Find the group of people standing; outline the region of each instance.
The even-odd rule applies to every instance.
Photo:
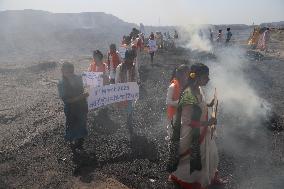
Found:
[[[259,49],[259,50],[267,52],[269,47],[268,45],[270,40],[271,33],[271,29],[267,27],[261,27],[263,28],[257,27],[255,27],[251,35],[248,40],[248,45],[249,45],[253,48]]]
[[[224,41],[224,39],[223,34],[221,28],[220,30],[219,28],[217,37],[216,42],[219,43],[223,43]],[[225,42],[226,46],[230,41],[232,36],[231,28],[227,28],[226,39],[225,37]],[[212,43],[213,41],[213,32],[214,31],[210,30],[210,39]]]
[[[89,72],[102,72],[103,74],[103,81],[104,85],[117,83],[132,82],[139,82],[139,77],[137,57],[137,51],[134,49],[129,48],[125,47],[123,58],[120,53],[116,48],[116,44],[111,44],[109,48],[109,52],[107,54],[107,62],[103,61],[104,56],[100,50],[95,50],[93,53],[93,59],[88,69]],[[122,47],[126,45],[127,44],[123,43]]]
[[[156,39],[152,31],[150,35],[148,41],[145,41],[144,33],[139,33],[139,30],[133,28],[131,32],[128,36],[123,36],[121,43],[118,49],[114,43],[109,46],[109,51],[107,54],[107,62],[103,62],[103,55],[101,51],[97,50],[93,52],[93,60],[90,65],[88,71],[93,72],[104,72],[104,84],[109,84],[131,82],[136,82],[140,83],[139,74],[139,62],[138,58],[141,53],[143,53],[145,48],[146,48],[150,56],[150,62],[153,63],[155,53],[157,49]]]
[[[201,63],[195,63],[190,68],[186,65],[182,65],[174,70],[167,93],[166,103],[168,107],[167,111],[169,123],[168,130],[168,140],[170,148],[170,157],[175,157],[168,164],[168,169],[170,173],[169,180],[177,183],[185,189],[203,189],[212,184],[219,184],[223,182],[218,176],[218,154],[214,134],[217,121],[215,117],[208,118],[208,109],[214,105],[214,99],[207,105],[202,88],[209,82],[209,68],[205,65]],[[73,154],[78,154],[83,148],[84,138],[88,135],[87,126],[87,119],[88,107],[87,102],[88,92],[85,92],[81,76],[74,75],[74,65],[68,62],[64,62],[62,66],[62,79],[58,85],[59,94],[64,104],[64,111],[66,118],[66,127],[65,138],[70,144]],[[91,72],[103,72],[103,85],[110,84],[132,82],[140,83],[139,72],[139,65],[137,59],[137,55],[143,51],[144,42],[143,35],[130,33],[135,36],[124,36],[118,51],[115,44],[110,44],[105,63],[104,57],[101,51],[97,50],[93,51],[93,59],[88,69]],[[152,32],[147,43],[152,64],[155,52],[157,48],[154,35]],[[126,102],[127,110],[132,107],[132,102]],[[127,121],[132,118],[128,116]],[[132,132],[132,128],[128,131]]]
[[[99,50],[93,51],[92,57],[92,61],[89,66],[88,71],[91,72],[102,72],[103,85],[113,84],[117,83],[136,82],[140,84],[138,56],[144,51],[144,46],[148,46],[151,63],[153,63],[153,58],[157,48],[153,32],[149,38],[148,43],[144,41],[144,34],[140,33],[137,29],[134,28],[128,36],[124,36],[118,50],[115,44],[111,44],[108,51],[106,61],[104,61],[104,54]],[[88,94],[85,90],[81,76],[76,75],[74,72],[74,65],[69,62],[64,62],[61,69],[62,75],[62,80],[59,82],[58,87],[59,95],[64,104],[64,111],[66,119],[65,125],[66,125],[65,139],[70,142],[70,145],[73,153],[78,153],[83,150],[83,145],[84,139],[88,134],[86,125],[88,109],[87,100]],[[122,105],[129,113],[131,116],[132,105],[132,101],[122,103]]]
[[[205,65],[201,63],[196,63],[189,67],[185,65],[180,66],[174,70],[173,74],[167,93],[166,103],[168,107],[167,112],[169,124],[168,129],[168,136],[170,156],[168,164],[168,171],[171,172],[168,180],[178,184],[185,189],[204,189],[213,184],[222,184],[226,182],[220,178],[218,174],[218,156],[214,132],[217,119],[214,117],[209,118],[208,109],[216,105],[216,99],[214,99],[209,103],[206,102],[205,96],[202,87],[206,86],[209,80],[209,68]]]

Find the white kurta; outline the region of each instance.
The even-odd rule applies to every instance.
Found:
[[[157,49],[157,45],[155,40],[148,39],[150,40],[148,40],[149,52],[155,52]]]
[[[114,63],[113,59],[111,55],[109,55],[110,66],[109,69],[109,79],[115,79],[116,73],[116,68],[114,68]],[[121,59],[119,51],[116,51],[116,55],[117,54],[119,58],[119,62],[121,62]]]
[[[122,63],[118,65],[116,69],[115,83],[119,83],[134,82],[140,82],[139,74],[138,70],[138,66],[135,64],[134,63],[135,68],[134,66],[135,77],[134,80],[132,80],[130,75],[131,75],[130,71],[128,70],[126,70],[126,80],[124,80],[120,77],[122,69],[122,64],[124,63]]]

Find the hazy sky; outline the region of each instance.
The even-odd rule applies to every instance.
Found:
[[[68,12],[104,12],[112,14],[128,22],[137,23],[141,22],[147,25],[178,25],[198,23],[203,24],[209,23],[210,24],[247,24],[277,21],[284,21],[284,0],[0,0],[0,10],[12,10],[31,9],[44,10],[57,13]]]

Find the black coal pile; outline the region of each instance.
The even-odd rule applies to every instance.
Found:
[[[267,125],[267,128],[273,131],[279,131],[277,132],[283,131],[284,127],[283,128],[284,124],[284,120],[283,117],[278,114],[275,112],[270,112],[266,120],[264,121],[264,125]]]
[[[260,61],[264,59],[264,55],[261,53],[257,51],[253,50],[248,50],[246,56],[247,54],[247,58],[251,60],[253,60]]]
[[[127,122],[127,113],[115,105],[110,105],[104,108],[89,112],[88,119],[89,136],[86,138],[84,146],[85,152],[79,155],[72,155],[70,148],[64,140],[64,117],[62,104],[58,97],[56,85],[53,81],[60,78],[60,70],[57,63],[44,63],[26,69],[25,74],[19,68],[6,73],[5,68],[0,68],[5,73],[5,77],[0,75],[0,81],[7,84],[2,87],[1,104],[5,105],[0,113],[1,134],[0,157],[0,188],[72,188],[77,179],[84,183],[91,183],[99,177],[113,177],[130,188],[145,189],[174,188],[175,186],[167,182],[168,174],[167,170],[168,148],[165,139],[167,122],[165,101],[167,88],[172,71],[176,66],[184,63],[189,64],[195,61],[205,61],[215,56],[207,53],[194,54],[184,49],[176,49],[172,51],[160,51],[155,58],[153,66],[150,64],[150,60],[147,54],[143,54],[140,58],[141,65],[140,72],[142,83],[140,87],[140,98],[135,105],[132,120]],[[278,147],[284,144],[282,135],[266,129],[262,130],[258,129],[258,138],[252,138],[245,135],[252,130],[247,127],[238,128],[241,118],[234,118],[230,115],[223,114],[220,118],[220,123],[230,123],[225,136],[220,135],[218,142],[220,158],[220,172],[221,176],[229,177],[229,183],[223,187],[228,189],[245,188],[240,186],[254,186],[244,183],[246,177],[248,181],[255,179],[254,175],[263,176],[256,171],[263,170],[259,163],[264,159],[269,159],[266,163],[273,171],[282,166],[284,153]],[[272,156],[262,156],[262,147],[257,141],[261,138],[266,138],[264,145],[272,149]],[[233,138],[237,140],[233,143],[240,143],[244,152],[230,145],[229,151],[223,143]],[[75,66],[78,72],[86,69],[87,65],[76,61]],[[272,116],[270,120],[277,125],[284,125],[278,118]],[[133,135],[129,134],[128,124],[133,125]],[[278,102],[274,95],[268,100]],[[17,105],[10,107],[16,99]],[[259,183],[269,180],[258,179]],[[243,170],[247,171],[246,175],[241,174]],[[29,81],[23,83],[23,79]],[[278,115],[284,112],[279,111]],[[14,86],[18,87],[17,91]]]
[[[38,64],[31,66],[25,69],[28,71],[35,73],[44,72],[54,69],[58,66],[58,63],[53,61],[52,62],[46,61],[45,62],[41,62]]]

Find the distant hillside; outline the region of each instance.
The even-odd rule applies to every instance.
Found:
[[[261,26],[272,27],[284,27],[284,21],[280,21],[278,22],[264,23],[261,24]]]
[[[231,28],[231,30],[239,30],[248,29],[249,27],[248,25],[242,24],[226,24],[221,25],[215,25],[213,26],[217,29],[221,29],[225,30],[227,28]]]
[[[30,10],[23,10],[19,11],[0,11],[0,21],[1,25],[0,30],[0,60],[14,60],[23,57],[33,60],[52,58],[64,58],[84,54],[90,54],[91,51],[98,48],[105,51],[110,43],[119,43],[122,36],[129,33],[133,27],[137,27],[135,24],[127,23],[112,15],[99,12],[85,13],[52,13],[44,11]]]

